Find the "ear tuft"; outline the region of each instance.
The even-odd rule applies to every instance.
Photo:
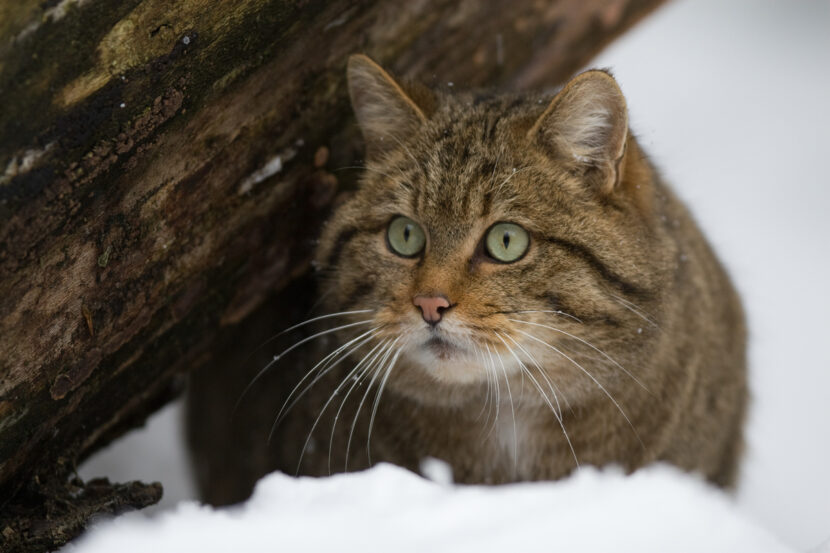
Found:
[[[424,111],[392,76],[367,56],[359,54],[349,56],[347,73],[348,87],[352,105],[367,145],[367,157],[377,157],[387,150],[396,147],[399,142],[416,131],[425,122],[427,117]]]
[[[587,170],[599,170],[599,187],[604,192],[612,191],[620,179],[620,162],[624,154],[628,133],[628,120],[625,99],[614,78],[607,72],[600,70],[592,70],[581,74],[570,81],[557,95],[528,132],[528,137],[551,155],[575,161]]]

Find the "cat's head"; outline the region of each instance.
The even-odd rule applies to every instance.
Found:
[[[574,78],[556,96],[468,94],[449,95],[398,82],[366,56],[351,56],[348,68],[349,93],[367,146],[366,167],[359,190],[336,211],[323,234],[317,255],[325,296],[333,312],[350,312],[342,342],[360,353],[356,376],[374,371],[381,379],[392,364],[391,382],[400,390],[421,398],[444,388],[473,388],[500,378],[532,373],[543,387],[548,382],[582,387],[585,363],[590,363],[589,372],[616,378],[628,341],[643,340],[652,333],[645,312],[659,292],[660,275],[668,257],[655,226],[655,188],[651,169],[628,131],[626,102],[615,80],[605,71],[588,71]]]

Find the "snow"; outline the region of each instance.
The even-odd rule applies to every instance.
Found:
[[[670,553],[688,551],[778,553],[793,551],[741,514],[728,498],[694,478],[668,466],[654,466],[626,478],[619,470],[582,469],[575,476],[558,483],[519,484],[500,487],[440,485],[391,465],[379,465],[369,471],[318,479],[273,474],[259,481],[253,497],[241,507],[214,510],[188,501],[152,520],[129,515],[101,525],[69,551],[76,553],[214,552],[331,551],[463,552],[502,551],[534,551]]]
[[[281,155],[276,155],[267,161],[265,165],[244,179],[238,190],[238,194],[247,194],[259,183],[282,171],[283,167],[283,160]]]
[[[194,497],[180,435],[177,405],[164,410],[148,427],[97,456],[79,470],[84,479],[105,474],[116,480],[162,480],[165,486],[164,511],[149,522],[134,514],[103,525],[74,551],[131,551],[126,544],[163,551],[187,551],[183,538],[207,544],[203,551],[347,550],[514,551],[787,551],[771,535],[793,550],[830,553],[830,441],[826,427],[830,419],[830,351],[826,347],[830,306],[830,257],[828,253],[830,189],[826,161],[830,147],[830,2],[765,0],[677,0],[666,5],[610,47],[590,66],[611,67],[627,97],[632,128],[678,194],[686,201],[733,276],[749,316],[752,404],[747,429],[747,452],[735,501],[665,467],[650,468],[625,478],[613,471],[583,470],[573,478],[556,483],[511,486],[494,489],[442,487],[389,467],[344,477],[308,481],[273,475],[262,481],[252,502],[235,510],[215,511],[179,501]],[[251,546],[225,546],[232,537],[250,540]],[[440,467],[426,470],[440,481]]]

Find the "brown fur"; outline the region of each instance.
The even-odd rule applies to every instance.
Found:
[[[536,95],[442,94],[400,85],[367,57],[353,55],[349,68],[350,94],[369,149],[362,187],[337,210],[324,232],[318,252],[325,298],[332,311],[372,309],[337,321],[371,321],[339,333],[339,343],[377,326],[379,334],[352,355],[349,370],[374,346],[396,338],[395,346],[360,375],[378,389],[395,354],[399,354],[385,384],[371,438],[372,462],[390,461],[416,470],[424,456],[449,461],[457,481],[492,483],[560,478],[579,465],[619,464],[630,470],[661,460],[704,475],[719,486],[733,484],[741,448],[741,428],[746,404],[744,319],[736,292],[690,215],[660,178],[628,130],[625,101],[611,75],[595,70],[578,76],[553,98]],[[486,258],[481,245],[486,229],[500,220],[519,224],[531,234],[529,252],[516,263],[500,264]],[[418,222],[428,235],[424,254],[408,260],[392,253],[385,240],[389,221],[400,213]],[[453,346],[444,348],[424,343],[433,335],[412,300],[415,294],[445,294],[453,305],[434,331]],[[375,395],[368,390],[356,435],[364,437]],[[304,471],[323,472],[309,452]],[[343,467],[342,452],[335,451],[334,469]],[[351,468],[370,462],[356,453]],[[353,396],[363,397],[366,383]]]

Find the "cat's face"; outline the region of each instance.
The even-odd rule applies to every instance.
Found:
[[[375,373],[382,379],[388,371],[396,388],[420,397],[439,387],[473,387],[503,378],[527,376],[529,385],[583,387],[586,372],[617,378],[625,341],[653,332],[641,310],[657,292],[660,270],[666,256],[651,230],[649,170],[644,161],[626,159],[627,127],[624,102],[614,81],[604,73],[584,74],[553,99],[463,96],[440,98],[419,90],[409,95],[367,58],[357,57],[350,61],[350,92],[368,147],[367,166],[360,189],[336,213],[324,233],[317,256],[328,301],[335,311],[357,311],[340,324],[355,324],[343,334],[364,360],[356,375]]]

